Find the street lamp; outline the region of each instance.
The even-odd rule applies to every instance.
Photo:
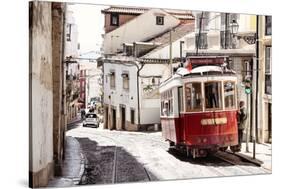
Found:
[[[229,40],[231,40],[230,42],[231,48],[236,48],[237,46],[237,37],[239,26],[236,20],[232,20],[232,22],[230,22],[229,27],[229,29],[231,33],[232,38]]]
[[[238,33],[239,25],[236,20],[232,20],[232,22],[231,22],[229,27],[230,27],[232,35],[234,36]]]

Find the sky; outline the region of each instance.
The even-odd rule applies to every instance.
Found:
[[[84,4],[72,4],[74,5],[69,5],[69,10],[72,10],[75,21],[78,27],[78,41],[80,44],[80,54],[86,53],[90,51],[96,51],[100,52],[100,50],[102,43],[102,36],[101,36],[104,32],[104,16],[101,12],[101,10],[107,8],[107,6],[96,5]],[[96,55],[99,56],[99,54]]]

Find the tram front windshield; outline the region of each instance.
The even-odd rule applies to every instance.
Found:
[[[206,109],[214,109],[212,108],[218,109],[222,108],[221,91],[221,82],[206,82],[208,83],[204,83],[205,97],[205,105]]]

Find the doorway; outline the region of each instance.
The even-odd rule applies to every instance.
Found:
[[[114,108],[112,108],[112,130],[115,129],[116,131],[116,109]]]
[[[105,106],[105,110],[104,115],[105,113],[104,118],[104,128],[107,129],[108,129],[108,108],[109,107]]]
[[[126,118],[126,107],[124,105],[120,105],[120,109],[121,119],[121,129],[124,130],[125,130]]]
[[[271,103],[268,103],[268,142],[271,143],[272,137],[272,110]]]

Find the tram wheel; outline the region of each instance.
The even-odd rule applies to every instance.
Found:
[[[234,153],[236,152],[240,152],[241,151],[241,147],[238,145],[234,146],[230,146],[230,150]]]
[[[221,151],[225,152],[228,148],[228,146],[226,147],[221,147],[220,150]]]
[[[174,147],[175,145],[175,143],[171,141],[169,141],[169,147]]]

